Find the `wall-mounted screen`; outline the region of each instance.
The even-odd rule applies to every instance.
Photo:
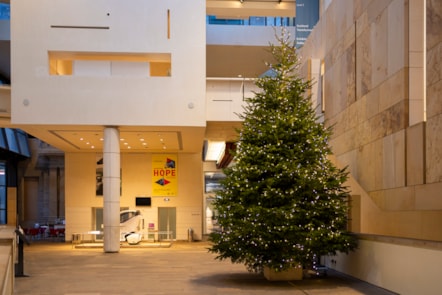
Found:
[[[136,206],[151,206],[151,197],[136,197]]]

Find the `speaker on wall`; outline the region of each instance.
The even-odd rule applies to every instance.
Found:
[[[151,197],[136,197],[136,206],[151,206]]]

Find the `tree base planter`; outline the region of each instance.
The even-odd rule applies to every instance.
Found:
[[[276,272],[276,271],[267,267],[264,267],[264,277],[269,281],[285,281],[302,280],[303,278],[303,270],[301,266],[297,267],[294,267],[287,270],[281,271]]]

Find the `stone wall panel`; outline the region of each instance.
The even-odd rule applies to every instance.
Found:
[[[429,183],[442,182],[442,131],[442,114],[440,115],[434,116],[427,121],[426,148],[426,182]]]
[[[427,0],[427,19],[426,23],[427,29],[427,48],[431,49],[432,48],[439,45],[442,41],[442,36],[441,32],[442,26],[442,2],[439,0]]]

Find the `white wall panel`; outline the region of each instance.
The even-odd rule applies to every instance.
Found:
[[[80,60],[73,62],[73,75],[76,76],[99,77],[110,76],[111,72],[111,65],[110,61],[93,61],[85,60],[87,61]]]
[[[238,115],[244,112],[243,106],[245,105],[245,98],[252,97],[256,94],[252,93],[259,90],[254,84],[254,80],[240,79],[232,79],[214,78],[209,80],[208,78],[206,92],[206,103],[207,121],[241,121]]]
[[[111,75],[114,76],[127,76],[148,77],[149,75],[149,63],[145,62],[122,62],[115,61],[111,62]]]
[[[442,270],[442,254],[440,249],[433,249],[411,245],[404,245],[374,241],[366,240],[360,240],[358,250],[347,255],[343,254],[336,256],[328,257],[325,262],[330,267],[370,283],[403,295],[411,295],[418,294],[435,295],[439,294],[442,287],[442,283],[440,279],[440,273]],[[331,260],[336,261],[333,264]]]
[[[74,124],[176,126],[205,126],[205,2],[201,0],[185,2],[179,0],[155,1],[134,0],[129,3],[114,0],[79,1],[55,0],[38,0],[34,1],[16,0],[11,8],[13,26],[11,47],[14,88],[12,96],[12,120],[18,124]],[[133,56],[143,54],[158,53],[170,56],[172,75],[163,77],[146,77],[141,67],[125,64],[118,65],[113,70],[114,75],[107,75],[104,63],[75,62],[82,67],[74,71],[83,75],[61,76],[49,75],[49,52],[63,52],[78,60],[77,54],[87,53],[99,57],[103,55]]]

